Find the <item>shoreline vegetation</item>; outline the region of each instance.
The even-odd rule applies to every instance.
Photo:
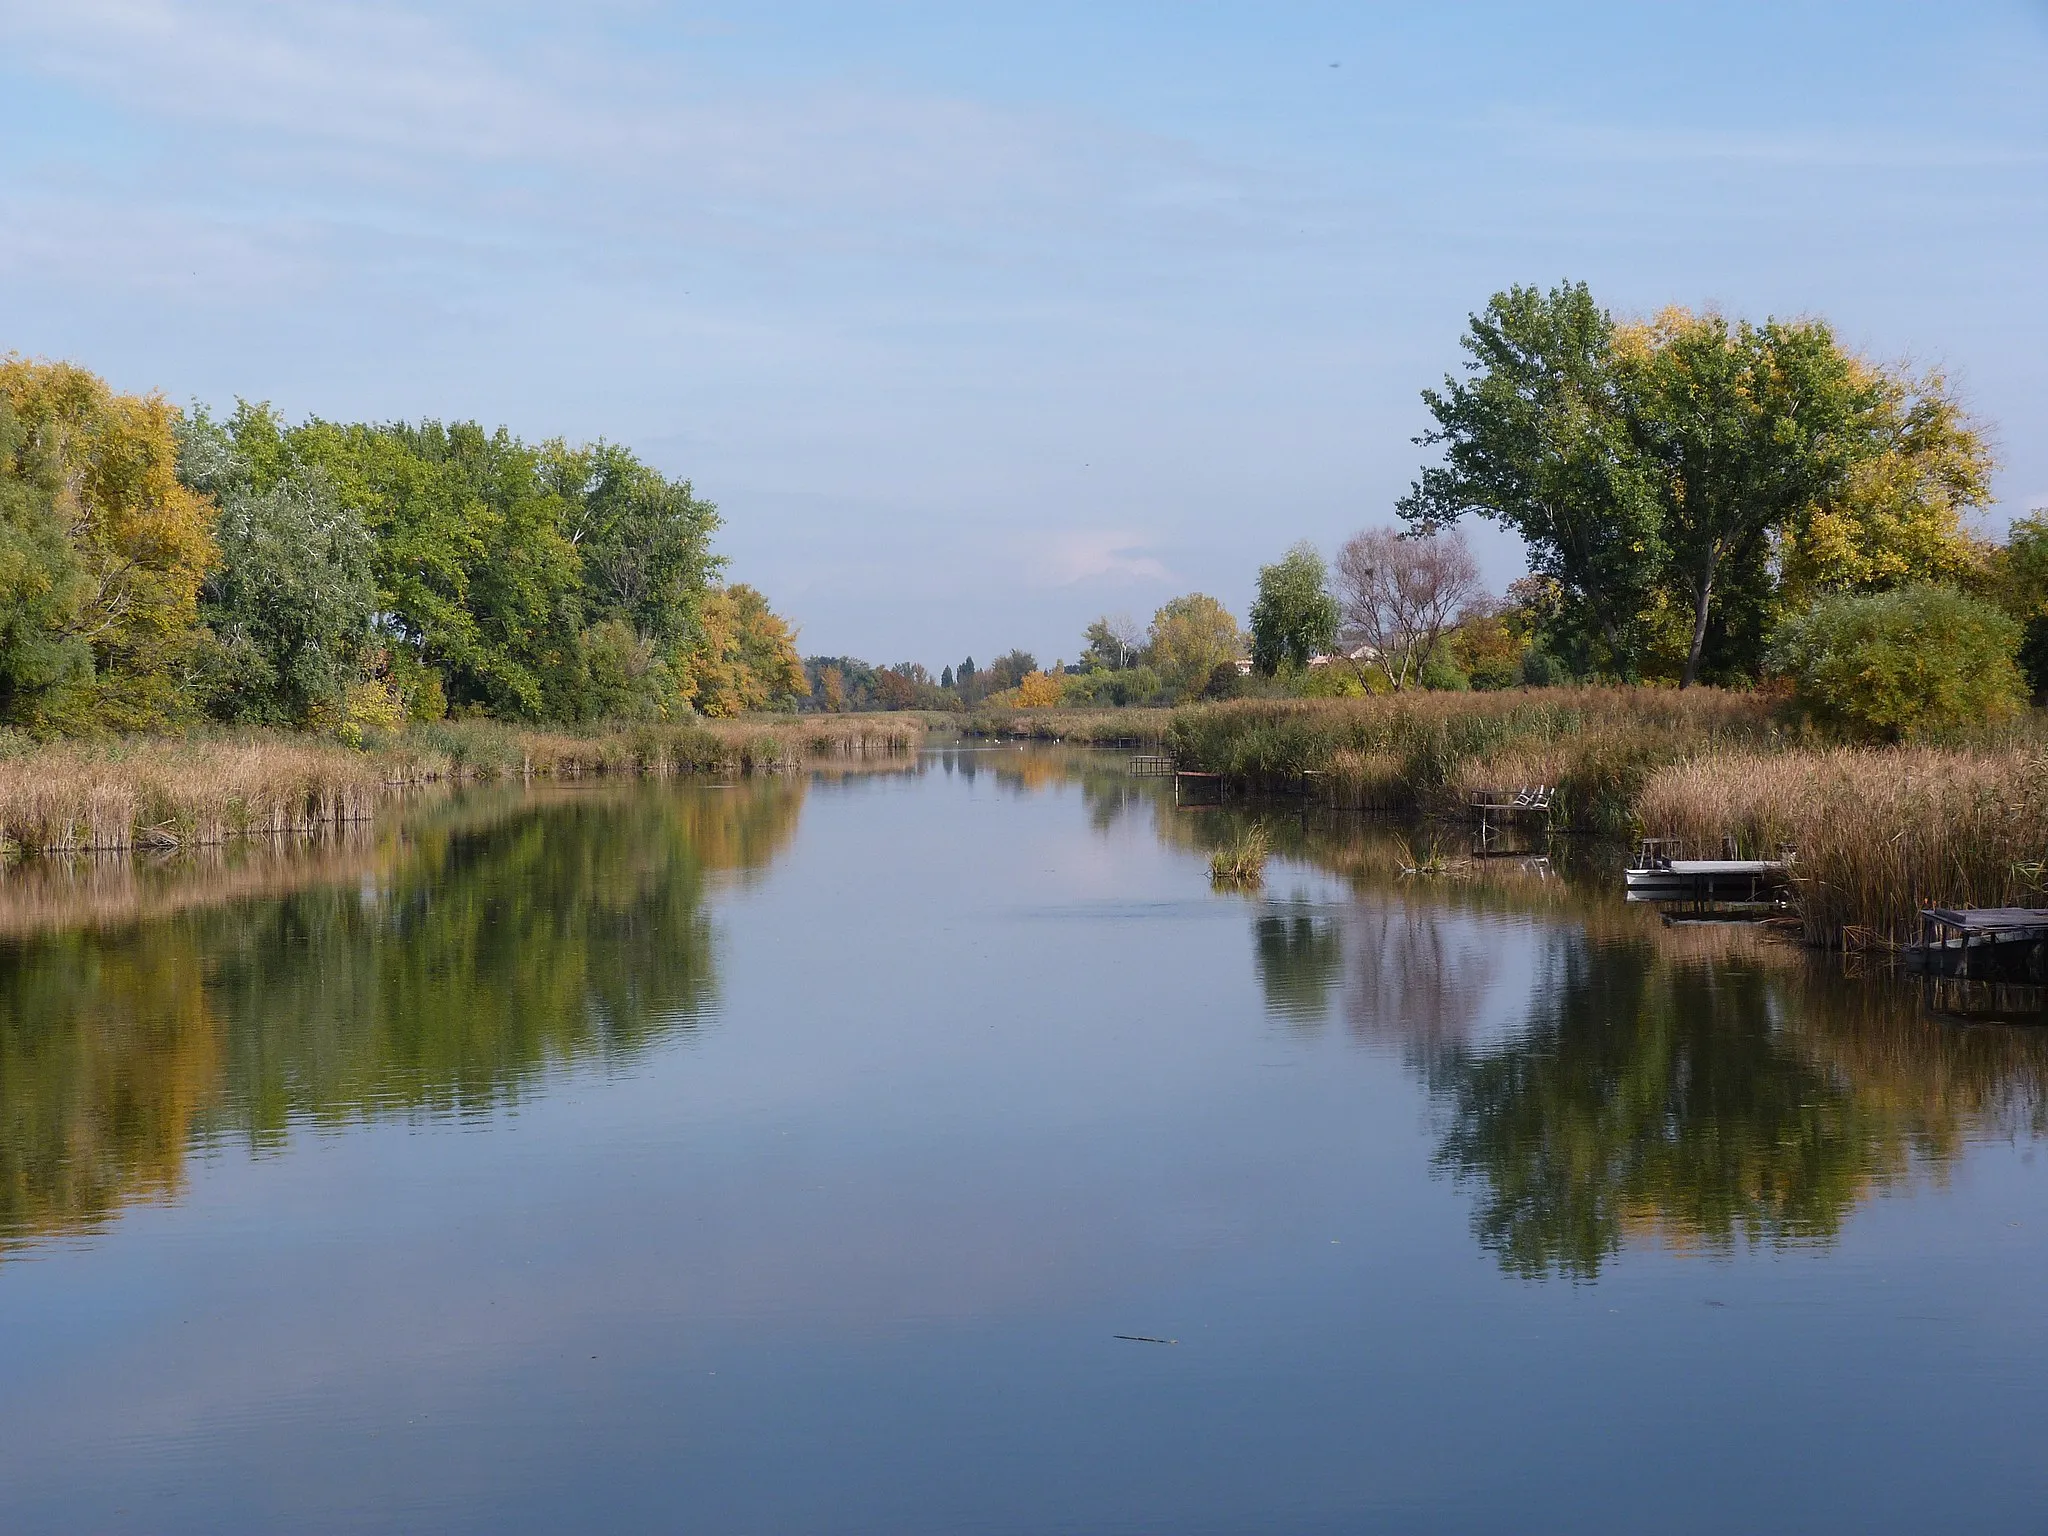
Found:
[[[211,847],[246,838],[309,836],[369,820],[384,806],[423,785],[515,779],[785,771],[824,761],[907,756],[924,741],[925,723],[912,716],[872,715],[623,726],[586,732],[526,728],[490,721],[436,722],[366,739],[360,749],[337,741],[272,734],[77,740],[38,745],[0,758],[0,858]]]
[[[1554,827],[1574,833],[1674,838],[1695,855],[1716,856],[1731,842],[1745,857],[1794,850],[1793,891],[1801,941],[1820,948],[1888,948],[1914,939],[1921,906],[2048,905],[2048,717],[2038,710],[1943,744],[1840,745],[1820,740],[1788,719],[1782,701],[1767,693],[1615,686],[1469,694],[1422,693],[1339,700],[1253,701],[1190,706],[1170,712],[1159,737],[1181,768],[1224,775],[1233,788],[1253,794],[1295,794],[1332,808],[1440,818],[1463,817],[1473,791],[1548,786],[1555,791]],[[988,733],[1047,740],[1098,741],[1113,727],[1085,713],[1068,722],[1050,712],[973,723]]]

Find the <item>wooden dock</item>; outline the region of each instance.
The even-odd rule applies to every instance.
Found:
[[[1920,915],[1921,942],[1905,950],[1907,967],[1936,976],[2042,984],[2048,982],[2048,909],[2010,908],[1960,909],[1925,908]]]

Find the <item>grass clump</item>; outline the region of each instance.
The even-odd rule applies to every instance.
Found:
[[[1210,864],[1212,883],[1219,886],[1246,887],[1259,885],[1271,850],[1270,836],[1264,822],[1253,821],[1237,831],[1226,844],[1212,853]]]

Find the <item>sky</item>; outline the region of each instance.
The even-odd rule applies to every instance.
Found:
[[[1261,563],[1383,523],[1425,459],[1420,391],[1457,366],[1466,317],[1508,284],[1583,280],[1617,314],[1712,305],[1739,317],[1823,315],[1860,351],[1945,371],[2000,445],[1991,534],[2048,495],[2048,0],[1743,4],[878,3],[307,3],[277,0],[0,0],[0,350],[83,362],[120,388],[339,419],[473,418],[529,437],[620,441],[720,505],[731,578],[755,583],[799,626],[804,651],[939,665],[1022,646],[1046,661],[1077,656],[1085,623],[1200,589],[1245,616]],[[1495,590],[1523,570],[1514,538],[1482,522],[1471,531]]]

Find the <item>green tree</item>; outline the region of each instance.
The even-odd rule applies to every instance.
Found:
[[[93,673],[93,650],[77,624],[89,595],[83,561],[69,539],[57,506],[58,476],[47,455],[31,440],[4,393],[0,395],[0,725],[30,724],[63,713],[61,695],[90,685]]]
[[[703,644],[703,608],[722,561],[709,550],[719,516],[686,482],[669,481],[616,444],[573,448],[556,439],[535,447],[473,423],[350,425],[314,420],[288,428],[266,407],[242,404],[225,423],[225,450],[239,459],[254,494],[324,471],[342,506],[360,517],[371,534],[381,639],[390,645],[393,676],[428,668],[447,702],[458,710],[518,718],[567,720],[666,713],[686,707],[693,657]],[[208,467],[194,456],[191,473],[202,481]]]
[[[1783,629],[1776,651],[1777,662],[1793,679],[1799,704],[1814,718],[1855,735],[1897,740],[2009,717],[2024,701],[2027,691],[2014,659],[2021,637],[2020,625],[1992,605],[1948,588],[1921,585],[1873,595],[1841,594],[1826,598]]]
[[[1196,698],[1209,684],[1218,667],[1233,665],[1241,652],[1238,621],[1214,598],[1200,592],[1173,598],[1156,611],[1150,627],[1146,662],[1157,671],[1177,700]]]
[[[360,515],[342,504],[331,478],[319,467],[283,469],[265,490],[254,489],[254,468],[235,448],[231,434],[202,410],[196,410],[179,426],[179,474],[186,484],[214,498],[220,509],[214,531],[221,558],[201,589],[200,616],[216,642],[203,672],[207,707],[222,719],[291,726],[341,720],[349,688],[363,676],[377,604],[373,543]]]
[[[1840,488],[1863,447],[1861,432],[1876,403],[1873,376],[1854,366],[1823,322],[1730,323],[1722,316],[1669,311],[1650,327],[1631,328],[1622,338],[1620,372],[1630,399],[1630,414],[1640,451],[1653,464],[1670,585],[1691,622],[1680,687],[1698,680],[1718,586],[1730,571],[1747,574],[1754,603],[1769,591],[1762,577],[1773,535]]]
[[[1017,686],[1027,675],[1038,670],[1036,658],[1028,651],[1014,649],[995,659],[981,676],[984,693],[1000,691]]]
[[[1311,657],[1334,648],[1340,616],[1338,604],[1328,589],[1328,571],[1322,558],[1312,545],[1305,542],[1295,545],[1280,562],[1260,568],[1258,593],[1250,612],[1251,654],[1255,671],[1272,678],[1284,664],[1304,670]]]
[[[2048,694],[2048,509],[2039,509],[2013,523],[2006,545],[1993,555],[1990,585],[2002,609],[2022,627],[2019,662],[2034,694]]]
[[[1546,293],[1521,285],[1495,295],[1461,340],[1470,379],[1446,378],[1443,390],[1425,390],[1422,397],[1436,424],[1415,441],[1443,449],[1443,463],[1425,469],[1397,509],[1418,530],[1438,530],[1471,512],[1498,521],[1524,538],[1533,572],[1555,582],[1564,626],[1598,637],[1611,667],[1625,678],[1637,674],[1645,641],[1641,616],[1650,608],[1666,561],[1655,475],[1639,450],[1615,365],[1613,322],[1582,284],[1560,285]]]
[[[1133,621],[1126,615],[1102,615],[1087,627],[1085,634],[1086,645],[1080,659],[1083,669],[1116,672],[1135,666],[1141,646],[1141,637]]]

